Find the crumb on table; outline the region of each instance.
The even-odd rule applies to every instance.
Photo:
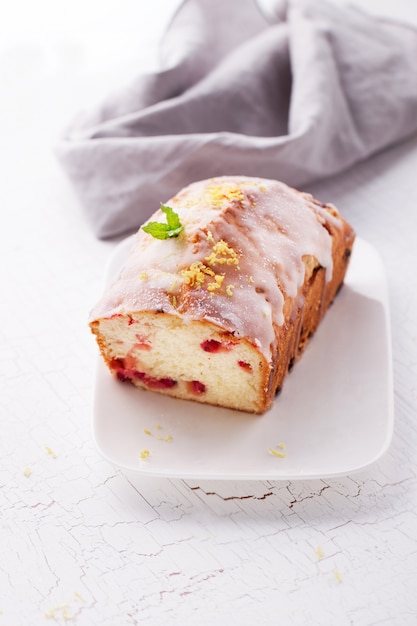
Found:
[[[53,449],[52,450],[49,446],[45,446],[44,448],[47,453],[51,458],[56,459],[57,457],[57,456]]]

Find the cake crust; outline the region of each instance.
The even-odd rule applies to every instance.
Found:
[[[91,313],[89,322],[106,365],[114,375],[139,387],[179,398],[261,414],[270,407],[288,372],[299,358],[343,283],[355,236],[354,231],[333,205],[327,205],[278,181],[244,177],[220,177],[191,184],[166,203],[176,212],[184,228],[178,237],[162,241],[141,230],[136,234],[131,253],[117,280],[109,286]],[[163,222],[164,214],[159,210],[150,219]]]

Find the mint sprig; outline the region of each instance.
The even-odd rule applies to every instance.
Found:
[[[184,227],[181,223],[178,214],[169,206],[161,204],[160,208],[166,217],[166,223],[160,222],[150,222],[141,228],[145,231],[145,232],[158,239],[164,240],[169,238],[176,237],[181,233]]]

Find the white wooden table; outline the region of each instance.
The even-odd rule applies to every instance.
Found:
[[[100,293],[105,262],[117,243],[96,240],[69,184],[53,157],[53,142],[74,112],[147,63],[166,17],[162,18],[158,7],[172,7],[167,0],[136,7],[134,2],[76,3],[59,11],[56,3],[45,1],[28,6],[15,5],[7,37],[1,39],[0,130],[1,265],[0,522],[0,626],[40,626],[47,623],[103,626],[232,624],[243,625],[410,626],[417,623],[417,234],[417,137],[390,149],[330,181],[311,186],[311,191],[338,204],[359,235],[374,245],[383,257],[388,277],[392,322],[396,423],[391,449],[372,467],[347,477],[307,481],[202,481],[144,477],[118,469],[101,457],[92,438],[92,401],[96,347],[87,327],[87,313]],[[368,2],[368,8],[417,22],[417,8],[413,0]]]

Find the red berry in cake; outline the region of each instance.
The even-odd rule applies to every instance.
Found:
[[[243,369],[249,372],[252,372],[252,368],[251,364],[242,360],[239,360],[238,363],[239,366]]]
[[[215,340],[205,340],[200,344],[202,349],[207,352],[214,353],[218,352],[220,350],[221,344],[219,341]]]
[[[221,342],[217,340],[213,339],[207,339],[200,344],[201,348],[206,352],[212,353],[216,353],[222,351],[228,351],[232,349],[234,342]]]
[[[204,393],[206,390],[206,385],[200,381],[194,380],[195,381],[190,381],[189,386],[191,392],[198,395]]]

